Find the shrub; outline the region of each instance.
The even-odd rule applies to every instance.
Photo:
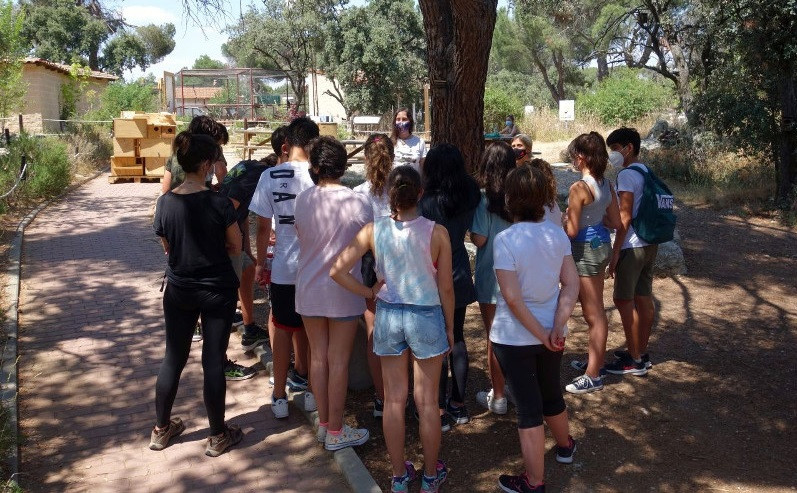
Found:
[[[117,81],[110,84],[101,96],[99,108],[89,111],[86,115],[86,119],[93,120],[108,120],[119,117],[121,111],[138,111],[153,112],[158,110],[158,101],[156,95],[157,89],[153,78],[142,78],[132,82]]]
[[[576,98],[577,113],[583,111],[597,115],[603,124],[610,125],[625,124],[662,109],[671,106],[674,101],[672,89],[664,83],[646,76],[638,70],[624,69],[616,69],[610,77],[596,84],[595,88],[580,95]]]
[[[67,155],[67,146],[56,137],[36,138],[23,134],[11,143],[8,154],[0,159],[0,183],[3,193],[11,189],[19,176],[21,157],[26,155],[27,161],[27,168],[25,178],[20,184],[16,191],[16,196],[30,199],[47,198],[59,194],[71,183],[71,165]]]
[[[499,86],[491,85],[485,86],[484,105],[484,132],[489,133],[502,129],[507,115],[511,114],[515,116],[516,120],[520,119],[523,114],[523,104],[517,96]]]

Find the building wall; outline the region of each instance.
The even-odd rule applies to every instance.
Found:
[[[38,65],[26,63],[23,67],[23,81],[27,86],[24,102],[23,114],[39,114],[43,120],[57,120],[60,116],[61,85],[70,81],[70,76]],[[84,88],[80,98],[76,105],[78,114],[82,113],[99,104],[99,98],[111,80],[89,79]],[[60,128],[59,122],[43,121],[43,132],[57,132]]]
[[[324,93],[328,90],[333,93],[335,92],[331,81],[324,75],[319,73],[314,77],[318,87],[313,88],[313,75],[307,77],[308,98],[308,113],[312,116],[332,116],[333,122],[340,123],[346,119],[345,111],[342,105],[335,99],[331,96]],[[315,111],[316,105],[316,95],[318,99],[318,112]]]

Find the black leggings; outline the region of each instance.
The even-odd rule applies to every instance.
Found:
[[[560,382],[560,370],[563,351],[552,352],[543,345],[515,346],[493,343],[493,350],[516,403],[519,429],[532,428],[543,424],[543,416],[556,416],[566,409]]]
[[[469,366],[469,359],[464,337],[464,325],[467,306],[454,309],[454,324],[453,328],[454,338],[454,344],[447,358],[443,359],[439,390],[439,406],[442,410],[446,406],[447,396],[449,365],[452,371],[451,400],[464,403],[465,399],[465,392]]]
[[[157,426],[162,427],[169,425],[172,408],[178,388],[180,377],[187,361],[196,324],[201,314],[203,334],[202,361],[204,381],[203,396],[212,436],[225,432],[224,420],[226,385],[224,371],[228,341],[238,293],[234,288],[219,290],[188,288],[181,288],[168,283],[163,298],[163,303],[165,322],[166,344],[165,354],[156,382],[155,399]]]

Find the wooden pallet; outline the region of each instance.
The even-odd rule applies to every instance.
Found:
[[[109,175],[108,178],[109,183],[113,184],[120,183],[160,183],[162,176],[121,176]]]

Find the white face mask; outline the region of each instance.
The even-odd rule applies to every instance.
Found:
[[[622,168],[624,163],[625,158],[624,158],[623,154],[618,151],[613,150],[608,153],[608,159],[611,164],[614,168]]]

